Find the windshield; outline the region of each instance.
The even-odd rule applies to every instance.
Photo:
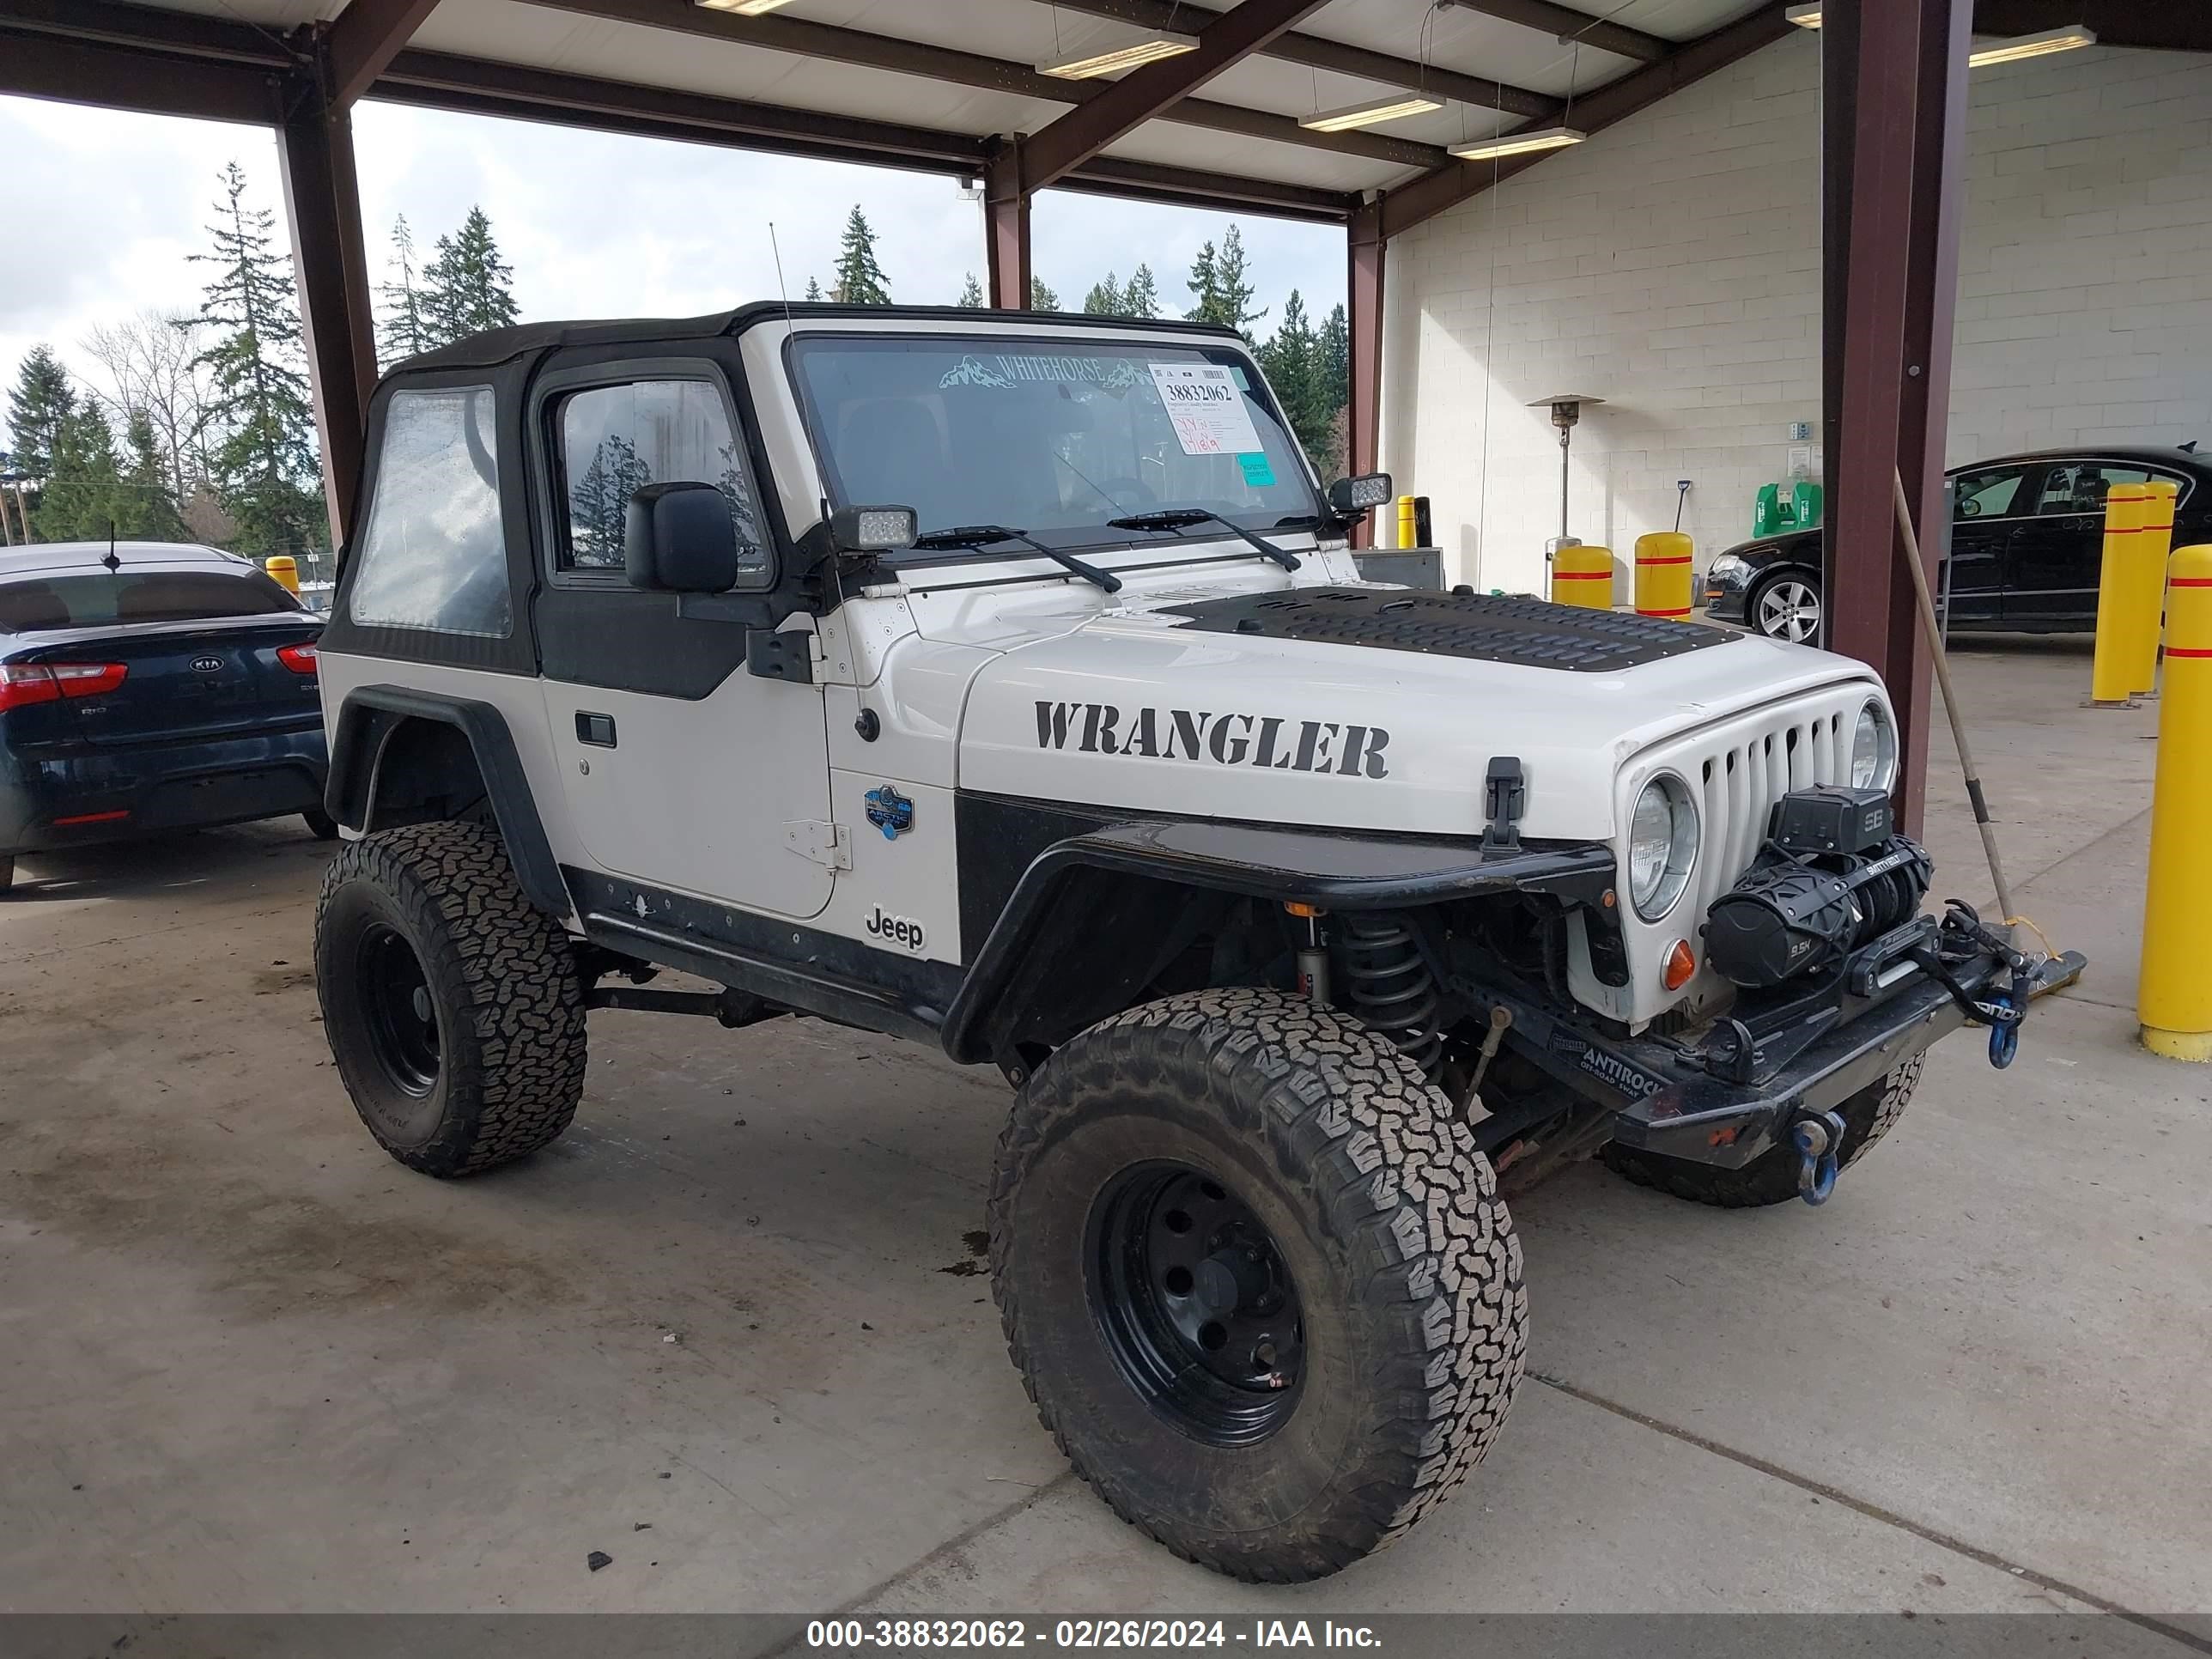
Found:
[[[840,505],[913,507],[923,534],[965,526],[997,525],[1023,529],[1058,548],[1140,540],[1108,520],[1165,508],[1200,508],[1259,531],[1320,513],[1298,450],[1242,353],[1232,349],[1144,342],[928,336],[867,337],[832,334],[799,337],[792,345],[795,372],[833,501]]]

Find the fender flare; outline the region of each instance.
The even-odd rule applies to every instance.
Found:
[[[479,700],[422,692],[386,684],[357,686],[344,696],[331,735],[325,807],[334,820],[364,833],[390,738],[406,718],[427,720],[459,729],[471,750],[509,858],[525,896],[541,911],[564,922],[575,909],[547,836],[508,725],[498,708]]]
[[[1318,833],[1216,820],[1135,821],[1110,825],[1049,845],[1026,868],[948,1009],[940,1036],[946,1054],[963,1064],[993,1060],[1048,978],[1054,945],[1073,884],[1085,879],[1136,878],[1231,896],[1312,903],[1337,913],[1412,908],[1510,891],[1551,891],[1569,902],[1596,904],[1615,878],[1613,850],[1600,843],[1536,843],[1486,850],[1471,843]]]

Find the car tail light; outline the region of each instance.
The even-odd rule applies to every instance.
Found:
[[[0,714],[16,708],[58,700],[60,692],[51,670],[43,665],[0,665]]]
[[[304,676],[316,674],[318,667],[317,647],[314,641],[303,641],[281,647],[276,652],[277,659],[291,672]]]
[[[61,696],[69,699],[101,695],[117,690],[125,682],[128,673],[128,665],[115,663],[80,663],[63,662],[49,665]]]

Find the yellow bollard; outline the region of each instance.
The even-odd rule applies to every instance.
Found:
[[[2130,641],[2130,692],[2138,695],[2151,693],[2156,683],[2161,623],[2166,599],[2166,587],[2177,491],[2176,484],[2166,480],[2154,480],[2132,487],[2143,494],[2131,566],[2139,586],[2130,603],[2136,631]]]
[[[2134,642],[2139,628],[2136,597],[2143,588],[2133,565],[2148,498],[2143,485],[2125,483],[2113,485],[2107,493],[2092,678],[2092,706],[2127,707],[2133,687]]]
[[[1411,549],[1419,545],[1415,496],[1408,493],[1397,497],[1397,534],[1395,546],[1401,549]]]
[[[2142,1041],[2153,1053],[2181,1060],[2212,1062],[2212,975],[2204,969],[2203,942],[2212,936],[2212,862],[2204,854],[2212,842],[2212,544],[2178,550],[2170,564],[2166,682],[2161,703],[2138,1000]]]
[[[1676,532],[1650,533],[1639,537],[1636,544],[1634,583],[1635,608],[1639,615],[1674,618],[1688,617],[1692,609],[1693,554],[1691,537]]]
[[[1605,547],[1577,544],[1560,548],[1553,556],[1550,598],[1555,603],[1611,611],[1613,605],[1613,562],[1611,550]]]
[[[290,556],[278,555],[267,557],[264,561],[264,569],[270,577],[296,597],[301,592],[296,559]]]

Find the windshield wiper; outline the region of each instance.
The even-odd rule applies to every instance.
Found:
[[[918,537],[911,545],[925,550],[979,547],[999,542],[1013,541],[1024,544],[1078,575],[1094,583],[1109,593],[1119,592],[1123,584],[1118,576],[1044,544],[1021,529],[999,525],[978,525],[944,528]]]
[[[1111,527],[1142,531],[1170,531],[1190,527],[1203,523],[1218,524],[1285,569],[1294,572],[1302,567],[1297,556],[1272,544],[1223,515],[1206,509],[1190,508],[1166,508],[1109,520]]]

